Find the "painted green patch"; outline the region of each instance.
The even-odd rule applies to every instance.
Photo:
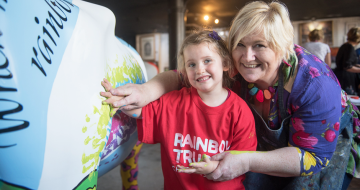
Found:
[[[94,171],[93,171],[80,182],[74,189],[75,190],[96,190],[98,175],[98,171],[96,170]]]
[[[28,188],[23,188],[19,186],[14,185],[9,183],[4,182],[0,180],[0,190],[24,190]]]
[[[87,130],[87,127],[85,125],[82,129],[82,131],[84,134]]]

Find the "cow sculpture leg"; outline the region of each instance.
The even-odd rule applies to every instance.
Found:
[[[143,144],[139,141],[138,141],[129,155],[121,164],[120,171],[122,179],[123,189],[124,190],[138,190],[138,184],[137,180],[138,170],[138,160],[140,151]]]

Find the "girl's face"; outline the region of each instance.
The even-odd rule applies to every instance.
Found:
[[[234,61],[235,66],[239,72],[245,80],[251,83],[256,83],[260,89],[267,89],[269,85],[273,85],[277,76],[277,72],[281,62],[280,63],[279,57],[273,50],[269,48],[269,45],[265,38],[263,34],[259,33],[254,33],[245,37],[238,43],[236,48],[232,52],[232,57]]]
[[[185,67],[188,79],[191,85],[199,91],[204,92],[211,92],[219,90],[222,90],[223,71],[227,71],[229,69],[223,67],[222,59],[213,46],[207,43],[203,43],[196,45],[191,45],[187,46],[184,50],[184,57]]]

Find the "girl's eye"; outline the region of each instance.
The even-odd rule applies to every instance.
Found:
[[[195,64],[193,63],[191,63],[187,66],[191,67],[195,67]]]
[[[204,63],[208,63],[212,61],[209,59],[208,59],[204,61]]]

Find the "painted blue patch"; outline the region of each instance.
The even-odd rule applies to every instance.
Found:
[[[38,188],[43,168],[46,138],[48,104],[52,86],[65,50],[73,32],[79,13],[79,8],[64,0],[9,0],[0,2],[0,84],[1,88],[0,93],[0,124],[0,179],[7,182],[32,189]]]

